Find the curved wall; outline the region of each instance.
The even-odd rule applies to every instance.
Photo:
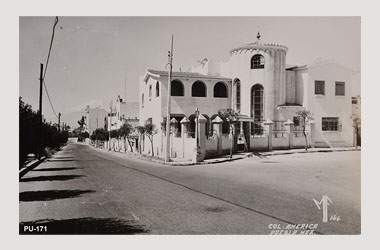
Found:
[[[240,79],[241,87],[241,114],[251,116],[251,89],[254,84],[261,84],[264,88],[264,119],[277,120],[278,116],[276,107],[285,103],[285,94],[286,90],[285,86],[286,82],[285,68],[286,64],[286,51],[283,47],[273,48],[275,46],[269,46],[265,49],[242,49],[231,52],[231,57],[229,62],[230,68],[230,76],[233,80],[236,78]],[[251,69],[251,58],[258,53],[264,56],[265,64],[263,69]]]

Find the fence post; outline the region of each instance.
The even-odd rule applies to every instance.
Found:
[[[171,133],[169,133],[171,137],[170,148],[170,157],[175,157],[174,154],[173,146],[174,140],[174,138],[177,134],[177,127],[178,121],[173,117],[170,121],[170,125]]]
[[[180,121],[181,125],[181,129],[182,145],[182,158],[185,158],[185,140],[188,136],[188,125],[190,122],[190,121],[186,116]]]
[[[274,122],[269,119],[268,119],[262,124],[264,124],[266,133],[268,137],[268,150],[271,151],[272,149],[273,132],[273,126]]]
[[[198,131],[196,131],[196,143],[197,141],[196,149],[193,156],[193,160],[196,162],[201,162],[204,160],[205,156],[206,148],[205,149],[206,143],[206,139],[205,132],[207,119],[201,114],[198,117],[198,127]]]
[[[293,147],[293,139],[294,133],[293,135],[294,127],[294,122],[289,119],[284,123],[288,136],[289,148],[290,149],[294,148]]]
[[[218,116],[217,116],[212,120],[213,128],[215,129],[212,129],[216,132],[217,148],[217,152],[219,156],[223,154],[222,147],[222,126],[223,120]]]

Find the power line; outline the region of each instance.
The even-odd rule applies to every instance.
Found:
[[[50,57],[52,46],[54,38],[55,32],[55,28],[58,22],[58,16],[56,16],[51,39],[49,50],[47,59],[44,73],[43,78],[43,82],[46,93],[51,107],[54,114],[58,119],[58,116],[55,111],[50,98],[45,81],[45,77],[47,70]]]

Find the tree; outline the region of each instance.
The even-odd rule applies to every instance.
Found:
[[[96,129],[93,133],[90,138],[91,138],[91,139],[96,141],[96,145],[98,146],[98,141],[104,141],[108,138],[107,135],[108,135],[107,131],[103,128],[100,128]]]
[[[141,155],[141,147],[143,138],[145,134],[145,127],[143,126],[136,126],[135,129],[136,129],[138,133],[140,138],[139,147],[139,152]]]
[[[153,138],[154,135],[158,133],[158,132],[155,125],[151,123],[146,123],[144,126],[145,134],[148,138],[149,139],[151,144],[152,156],[154,156]]]
[[[306,127],[310,122],[310,121],[314,120],[313,115],[314,117],[313,113],[307,110],[301,110],[296,112],[296,118],[297,116],[300,122],[300,125],[302,129],[303,134],[305,139],[305,151],[309,150],[308,149],[308,144],[306,131]]]
[[[82,116],[80,120],[77,121],[80,126],[81,127],[79,127],[81,131],[83,130],[85,123],[85,116]]]
[[[113,138],[118,138],[119,136],[119,131],[117,130],[111,130],[110,133],[110,137]]]
[[[239,112],[237,112],[234,110],[230,108],[226,108],[228,109],[222,109],[218,111],[218,114],[222,120],[228,123],[230,134],[231,139],[230,150],[230,158],[232,158],[233,149],[233,145],[235,138],[233,126],[235,124],[239,121]]]
[[[31,106],[23,101],[21,97],[19,97],[19,162],[21,167],[27,157],[28,153],[33,153],[37,156],[40,152],[48,156],[47,151],[52,148],[57,149],[67,142],[68,136],[68,131],[58,131],[57,127],[50,122],[43,121],[40,125],[40,116],[38,112],[33,111]]]
[[[127,138],[128,142],[128,143],[131,149],[131,152],[133,152],[133,150],[132,146],[130,142],[130,135],[134,130],[133,126],[127,122],[123,124],[118,131],[120,136],[122,136],[124,138],[124,142]],[[126,147],[125,146],[125,151],[127,151]]]

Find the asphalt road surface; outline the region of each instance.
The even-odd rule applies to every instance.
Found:
[[[70,142],[63,150],[22,177],[19,188],[20,234],[265,234],[303,233],[324,234],[360,234],[361,223],[360,190],[360,152],[315,153],[265,157],[254,157],[236,161],[209,165],[187,166],[166,166],[150,162],[128,158],[124,153],[106,152],[80,143]],[[323,222],[323,207],[322,202],[318,207],[313,198],[319,203],[326,194],[330,200],[327,209],[328,222]]]

